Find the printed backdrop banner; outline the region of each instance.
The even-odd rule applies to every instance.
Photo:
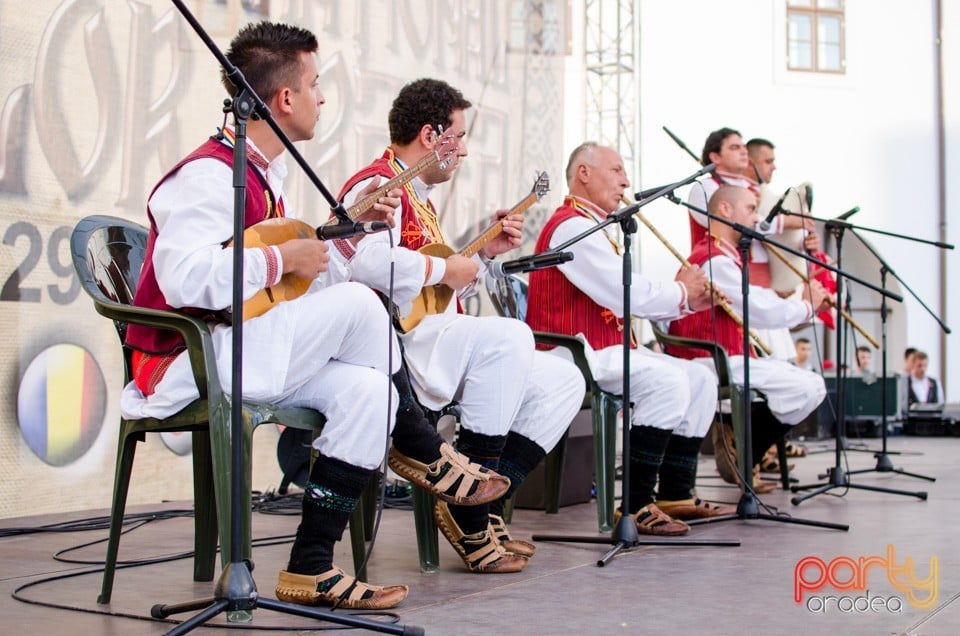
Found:
[[[6,335],[0,343],[0,517],[108,507],[113,481],[122,376],[121,351],[113,324],[96,313],[74,274],[69,255],[69,235],[77,220],[91,214],[109,214],[145,223],[145,197],[159,176],[223,123],[223,92],[217,62],[172,4],[157,0],[34,0],[25,11],[22,1],[0,0],[0,317]],[[496,209],[510,207],[529,192],[537,169],[553,175],[553,191],[529,213],[528,242],[563,193],[562,118],[563,57],[543,48],[543,0],[488,2],[480,0],[373,0],[361,3],[315,0],[193,0],[188,7],[222,50],[242,24],[263,18],[291,22],[314,30],[320,41],[320,84],[326,98],[316,138],[298,146],[327,188],[335,193],[348,175],[380,154],[388,141],[386,118],[392,99],[403,84],[419,77],[434,77],[454,83],[476,106],[468,116],[470,158],[436,200],[448,242],[461,247],[484,227]],[[180,435],[150,436],[138,452],[129,502],[140,503],[192,497],[189,445]],[[253,454],[255,487],[274,488],[282,476],[276,460],[276,430],[258,432]],[[302,174],[292,175],[289,202],[315,225],[326,219],[330,207]],[[467,312],[483,312],[484,298],[467,303]]]

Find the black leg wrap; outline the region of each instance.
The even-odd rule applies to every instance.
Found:
[[[526,437],[514,432],[509,432],[506,438],[506,443],[500,458],[498,472],[510,479],[511,485],[503,497],[490,503],[490,513],[495,515],[502,516],[504,502],[512,496],[522,483],[528,474],[535,469],[545,456],[546,452],[540,445]]]
[[[772,414],[765,402],[753,402],[751,410],[751,426],[752,460],[754,465],[759,463],[767,449],[782,438],[791,430],[792,426],[783,424]]]
[[[319,574],[331,568],[334,545],[341,537],[349,519],[373,471],[354,466],[333,458],[319,456],[314,463],[302,500],[302,517],[292,549],[287,571],[296,574]]]
[[[699,450],[703,440],[702,437],[691,438],[674,435],[669,438],[659,473],[658,498],[666,500],[681,500],[693,497],[698,461]]]
[[[493,436],[477,433],[461,426],[457,442],[457,450],[472,461],[497,472],[507,438],[507,436]],[[465,534],[471,534],[485,530],[488,523],[489,503],[469,507],[450,505],[449,509],[454,519]]]
[[[393,445],[401,454],[427,464],[432,463],[440,457],[439,449],[443,440],[427,418],[423,409],[416,399],[409,378],[406,363],[403,361],[401,368],[393,375],[392,379],[399,396],[399,401],[396,417],[396,421],[392,434]]]
[[[630,468],[629,499],[625,513],[632,514],[655,500],[653,494],[661,464],[669,441],[672,434],[670,430],[641,425],[632,427],[630,433]]]

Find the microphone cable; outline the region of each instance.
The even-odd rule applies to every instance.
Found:
[[[379,479],[379,487],[375,515],[369,544],[366,548],[363,559],[356,569],[357,574],[364,571],[371,557],[377,540],[386,498],[386,488],[388,472],[388,456],[391,443],[391,430],[390,421],[393,408],[394,343],[400,346],[395,331],[395,325],[392,314],[394,306],[393,302],[395,279],[396,249],[392,228],[386,232],[389,238],[390,248],[388,287],[386,308],[388,328],[387,349],[387,417],[385,425],[386,433],[381,470],[375,473]],[[336,611],[355,589],[360,579],[355,577],[353,583],[346,588],[340,595],[337,602],[328,611]]]

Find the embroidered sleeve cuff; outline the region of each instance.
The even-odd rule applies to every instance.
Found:
[[[444,259],[424,255],[426,266],[424,277],[424,286],[430,286],[438,284],[442,280],[445,275],[446,263]]]
[[[282,263],[282,258],[278,247],[274,246],[268,246],[260,248],[265,260],[266,272],[265,277],[266,283],[265,287],[270,287],[276,285],[281,280],[283,268]]]
[[[679,305],[679,316],[684,316],[697,313],[690,309],[688,301],[688,293],[684,283],[677,281],[676,284],[680,288],[681,298]]]
[[[349,241],[342,238],[332,240],[333,245],[343,256],[349,262],[357,252],[353,244]]]
[[[813,308],[810,302],[804,299],[803,302],[805,308],[806,314],[806,320],[811,320],[814,314]]]

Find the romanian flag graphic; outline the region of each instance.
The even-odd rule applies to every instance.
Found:
[[[100,369],[90,353],[81,347],[71,344],[58,344],[41,352],[29,365],[22,379],[18,394],[18,421],[22,436],[33,452],[46,463],[55,466],[67,465],[84,455],[96,439],[102,427],[105,409],[106,395],[105,384]]]

